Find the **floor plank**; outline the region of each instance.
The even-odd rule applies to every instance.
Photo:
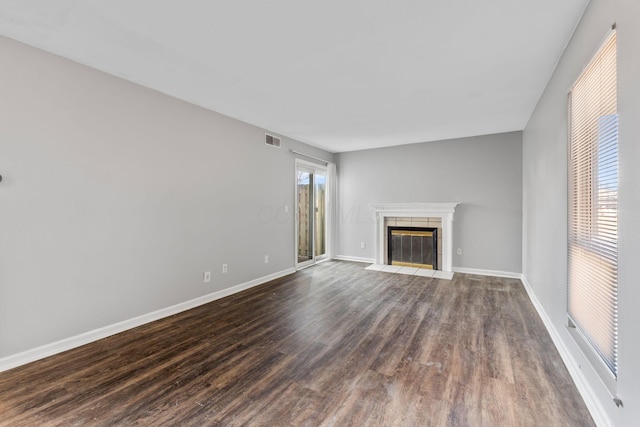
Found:
[[[456,274],[452,281],[363,270],[366,265],[338,261],[324,263],[226,298],[0,374],[0,426],[70,426],[186,425],[317,426],[590,426],[594,424],[559,355],[519,280]]]

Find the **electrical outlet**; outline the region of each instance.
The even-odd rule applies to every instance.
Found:
[[[457,248],[457,255],[462,255],[462,250],[461,248]]]
[[[365,242],[361,242],[360,244],[360,248],[363,249],[365,248]]]
[[[285,205],[284,208],[284,212],[287,213],[288,213],[289,209],[288,205]]]
[[[267,264],[269,263],[269,255],[265,255],[264,258],[264,263]]]
[[[223,274],[228,272],[228,265],[226,264],[222,264],[222,272]]]
[[[211,271],[207,271],[203,273],[203,283],[209,283],[211,280]]]

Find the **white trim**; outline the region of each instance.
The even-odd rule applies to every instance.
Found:
[[[495,270],[476,269],[470,268],[457,267],[453,267],[452,270],[453,272],[469,274],[488,276],[497,277],[511,278],[516,279],[521,279],[522,276],[521,273],[517,273]]]
[[[116,334],[134,328],[208,303],[254,287],[296,272],[294,268],[284,270],[224,289],[184,302],[110,325],[103,327],[19,353],[5,357],[0,359],[0,372],[4,371],[54,355]]]
[[[455,208],[460,203],[376,203],[371,205],[374,211],[376,222],[376,258],[375,262],[378,264],[384,264],[384,225],[386,217],[434,217],[441,218],[442,222],[442,258],[441,271],[452,272],[453,247],[452,232]]]
[[[348,261],[364,263],[375,264],[377,260],[369,258],[356,257],[344,255],[338,255],[333,258],[336,260]]]
[[[558,331],[554,326],[551,320],[540,303],[525,276],[521,274],[521,280],[528,296],[543,322],[551,338],[571,376],[589,411],[597,426],[604,427],[612,427],[614,426],[592,388],[582,372],[579,363],[575,360],[570,351],[565,344]]]
[[[335,163],[329,163],[327,166],[327,182],[326,193],[327,197],[326,228],[326,253],[327,259],[331,259],[334,257],[336,249],[336,242],[338,241],[336,233],[337,229],[336,219],[338,218],[337,209],[337,167]]]

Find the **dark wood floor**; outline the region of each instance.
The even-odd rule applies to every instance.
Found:
[[[452,281],[363,270],[366,265],[346,262],[328,262],[244,292],[35,363],[0,373],[0,426],[79,425],[184,425],[321,426],[590,426],[594,424],[520,281],[459,274]]]

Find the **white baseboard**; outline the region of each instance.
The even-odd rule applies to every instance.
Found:
[[[343,255],[336,255],[334,258],[335,260],[350,261],[354,262],[367,263],[371,264],[375,263],[375,259],[367,258],[356,257]]]
[[[611,421],[588,381],[584,376],[578,362],[574,358],[541,304],[537,298],[525,276],[521,274],[521,280],[528,295],[531,301],[542,320],[574,382],[597,426],[602,427],[609,427],[614,425]]]
[[[191,309],[262,284],[275,279],[294,273],[296,269],[290,268],[237,285],[214,292],[203,296],[130,319],[84,333],[0,359],[0,372],[4,371],[78,347],[107,337],[184,311]]]
[[[498,277],[521,279],[522,275],[519,273],[508,272],[495,270],[476,269],[457,267],[453,267],[452,270],[453,272],[478,275]]]

